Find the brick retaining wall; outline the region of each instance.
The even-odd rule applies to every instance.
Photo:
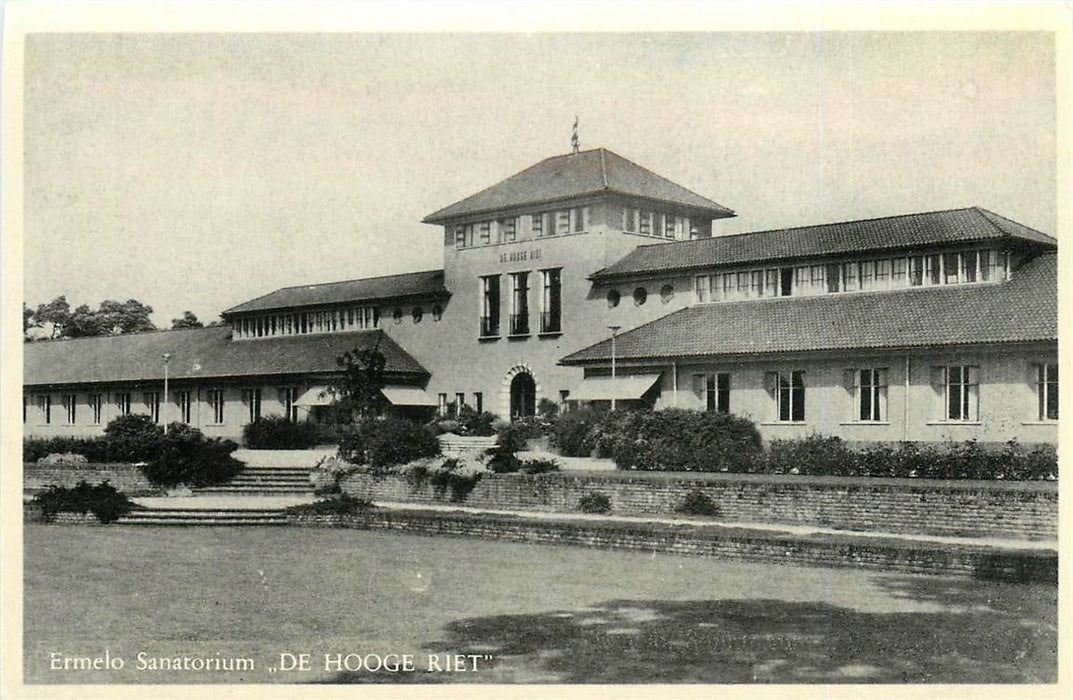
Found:
[[[311,527],[339,527],[403,531],[418,534],[478,537],[528,543],[562,544],[716,557],[749,561],[820,566],[835,566],[1024,581],[1057,582],[1057,555],[1050,551],[1003,551],[982,547],[831,536],[797,537],[775,533],[720,528],[612,523],[596,521],[533,521],[516,517],[376,509],[353,515],[288,515],[289,524]]]
[[[119,491],[131,496],[158,493],[160,489],[151,485],[136,465],[121,463],[90,463],[50,464],[24,463],[23,468],[24,493],[35,493],[53,485],[69,488],[84,480],[94,486],[106,480]]]
[[[1052,482],[1004,482],[879,479],[872,478],[735,475],[681,475],[615,472],[595,474],[485,475],[464,501],[470,507],[576,512],[580,496],[599,490],[610,497],[613,513],[672,515],[687,494],[698,489],[719,507],[718,519],[726,521],[812,525],[840,529],[957,536],[985,536],[1016,539],[1057,539],[1057,484]],[[428,483],[416,489],[403,477],[394,475],[378,477],[358,473],[340,480],[344,492],[374,501],[430,503],[449,501],[450,493],[440,494]]]

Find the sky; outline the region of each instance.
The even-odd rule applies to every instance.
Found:
[[[154,307],[153,320],[163,328],[188,309],[207,322],[231,306],[282,287],[436,268],[442,265],[441,229],[420,222],[423,217],[547,157],[568,152],[575,114],[582,148],[605,147],[737,212],[736,218],[716,222],[717,235],[977,205],[1052,235],[1056,232],[1056,105],[1053,37],[1036,32],[845,32],[805,33],[690,33],[458,34],[37,34],[27,37],[25,60],[24,266],[26,303],[35,306],[64,293],[73,305],[134,297]]]

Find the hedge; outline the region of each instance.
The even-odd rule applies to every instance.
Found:
[[[438,456],[441,452],[440,444],[432,427],[402,418],[387,416],[360,420],[342,436],[338,453],[341,458],[355,465],[367,465],[375,470],[408,463],[422,458]]]
[[[91,485],[84,480],[79,482],[72,488],[50,486],[44,491],[35,496],[31,503],[40,507],[44,518],[51,521],[58,512],[86,513],[91,512],[103,523],[110,523],[134,509],[135,504],[106,481],[97,485]]]
[[[318,425],[307,421],[299,422],[293,421],[281,416],[262,416],[243,427],[243,442],[249,449],[281,450],[290,449],[307,449],[316,445],[320,436]]]

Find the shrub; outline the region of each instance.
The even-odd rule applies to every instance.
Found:
[[[104,439],[107,444],[109,459],[119,462],[147,462],[155,458],[158,453],[163,435],[163,429],[154,423],[148,415],[133,414],[117,417],[108,423],[104,430]]]
[[[355,497],[343,492],[341,495],[307,504],[292,506],[287,508],[286,513],[294,515],[345,515],[363,512],[376,507],[371,501]]]
[[[27,463],[35,463],[52,454],[75,454],[83,456],[90,462],[109,462],[108,442],[102,437],[84,438],[59,436],[48,438],[25,438],[23,442],[23,461]]]
[[[461,435],[474,436],[490,436],[496,434],[494,423],[498,420],[494,414],[487,412],[479,412],[467,405],[463,405],[457,418],[456,432]]]
[[[106,481],[93,487],[85,481],[80,481],[72,488],[49,486],[47,490],[35,496],[32,503],[40,507],[46,520],[50,520],[59,512],[85,513],[92,512],[101,523],[110,523],[132,510],[136,506],[125,495],[119,492]]]
[[[840,438],[812,435],[804,439],[771,441],[766,458],[766,471],[771,473],[821,475],[851,475],[860,473],[860,455],[847,447]]]
[[[285,449],[307,449],[317,445],[319,429],[317,425],[309,421],[295,422],[281,416],[262,416],[243,427],[243,441],[246,447],[253,449],[280,450]]]
[[[525,424],[520,421],[502,424],[497,431],[497,445],[489,451],[490,457],[488,466],[494,473],[516,473],[522,464],[515,454],[524,449],[528,438],[532,432],[532,426]]]
[[[595,447],[595,443],[591,434],[593,429],[599,421],[599,415],[592,407],[584,406],[562,414],[555,422],[551,436],[551,444],[559,453],[565,456],[571,456],[590,457]]]
[[[549,422],[554,422],[558,417],[560,410],[559,404],[545,397],[540,400],[537,407],[536,414]]]
[[[167,435],[162,436],[160,449],[157,457],[145,465],[142,470],[152,484],[166,486],[174,486],[178,484],[187,484],[194,487],[208,486],[227,482],[242,470],[243,464],[230,456],[238,446],[233,441],[205,438],[201,431],[182,423],[170,423]]]
[[[611,502],[609,497],[605,494],[601,492],[592,492],[582,496],[579,500],[578,506],[581,511],[587,513],[608,513],[611,509]]]
[[[698,489],[695,489],[686,496],[676,509],[677,513],[690,515],[713,516],[718,516],[720,513],[718,506],[708,496]]]
[[[729,414],[675,409],[657,411],[624,412],[610,413],[604,419],[597,442],[605,442],[618,468],[623,469],[705,472],[751,471],[762,454],[762,443],[758,432],[752,422]]]
[[[560,470],[560,466],[557,460],[551,459],[526,459],[521,462],[519,467],[518,472],[524,474],[538,474],[552,472]]]
[[[376,470],[383,470],[390,467],[404,464],[422,458],[440,455],[440,444],[432,428],[406,419],[388,416],[377,418],[368,418],[358,421],[342,438],[339,449],[339,456],[352,464],[367,465]]]

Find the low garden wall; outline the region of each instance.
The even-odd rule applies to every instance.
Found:
[[[489,508],[577,512],[581,496],[599,491],[610,497],[612,513],[636,515],[672,515],[690,492],[699,491],[715,502],[717,521],[795,524],[841,529],[952,536],[984,536],[1015,539],[1048,540],[1057,538],[1058,491],[1056,482],[949,481],[852,477],[619,472],[592,474],[486,474],[464,500],[465,506]],[[346,493],[367,500],[441,504],[450,500],[450,492],[438,492],[431,484],[411,482],[399,475],[375,476],[359,473],[344,477],[339,484]]]
[[[831,535],[800,537],[764,532],[714,527],[676,526],[639,523],[611,523],[592,520],[540,521],[509,516],[452,512],[402,511],[373,508],[356,514],[289,514],[288,524],[311,527],[341,527],[403,531],[418,534],[478,537],[520,542],[576,545],[677,554],[711,556],[748,561],[848,567],[1007,580],[1057,582],[1057,554],[1052,551],[1015,550],[999,551],[985,547],[949,545]]]
[[[82,480],[94,485],[107,481],[119,491],[130,496],[154,494],[161,490],[157,487],[153,486],[137,466],[125,463],[65,463],[53,464],[23,463],[23,483],[24,493],[36,493],[52,485],[70,488]]]

